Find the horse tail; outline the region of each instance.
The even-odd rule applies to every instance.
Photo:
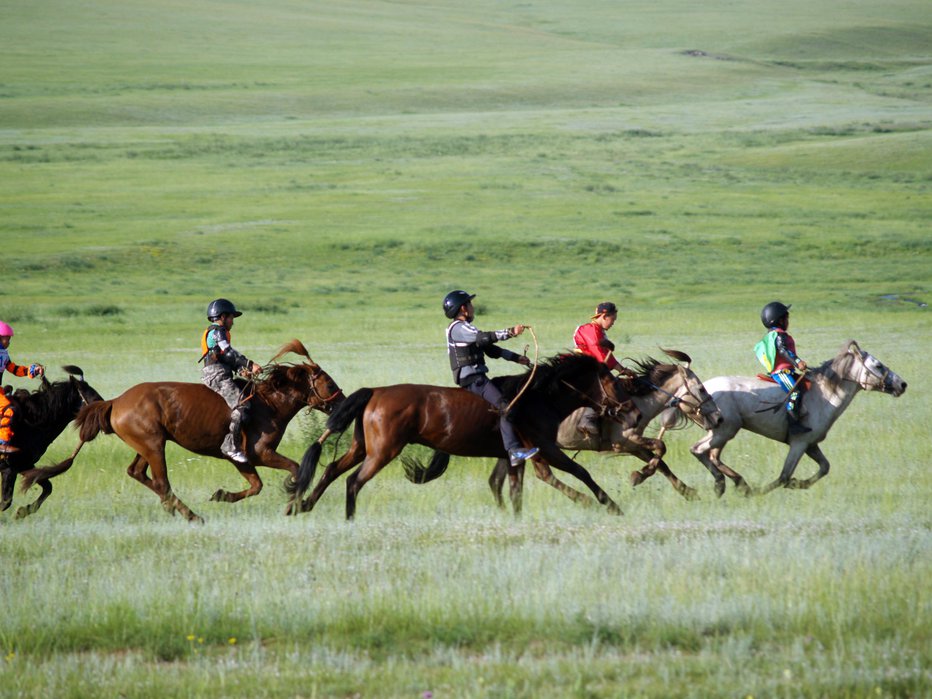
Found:
[[[429,463],[426,467],[417,458],[403,455],[401,458],[403,465],[406,478],[413,483],[418,484],[422,484],[435,480],[444,474],[448,467],[450,459],[450,454],[441,451],[435,450]]]
[[[61,474],[70,469],[77,455],[85,443],[91,441],[102,431],[106,433],[112,433],[112,428],[110,424],[110,414],[112,406],[112,401],[98,401],[86,405],[80,410],[75,420],[77,426],[79,430],[80,441],[73,453],[67,458],[61,462],[52,466],[29,469],[21,473],[21,491],[24,492],[37,482],[48,480]]]
[[[93,402],[81,408],[75,420],[79,431],[79,435],[82,442],[92,441],[99,433],[110,434],[114,432],[110,422],[113,400]]]
[[[303,456],[295,477],[287,479],[284,485],[286,493],[293,499],[301,497],[311,485],[321,456],[324,441],[333,433],[343,433],[353,421],[361,416],[373,394],[373,390],[369,388],[364,388],[356,391],[344,400],[334,411],[327,420],[325,432],[319,439],[310,445]]]
[[[354,420],[361,416],[368,403],[371,399],[374,392],[372,388],[363,388],[356,391],[346,398],[331,414],[328,419],[326,425],[327,429],[331,432],[341,433],[345,431]]]

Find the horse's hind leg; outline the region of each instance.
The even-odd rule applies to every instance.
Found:
[[[347,452],[339,459],[328,464],[310,495],[300,503],[299,512],[307,512],[312,510],[329,485],[341,475],[362,462],[366,456],[365,447],[361,445],[360,441],[354,438]]]
[[[379,471],[400,454],[405,445],[403,444],[392,445],[386,449],[374,449],[370,446],[369,451],[375,453],[368,453],[359,468],[348,477],[346,487],[346,519],[351,520],[355,517],[356,499],[363,486],[376,475]]]
[[[52,486],[49,480],[40,480],[35,483],[42,489],[36,500],[28,505],[20,507],[16,513],[16,518],[21,519],[35,513],[41,506],[44,501],[48,498],[52,491]]]
[[[806,455],[816,461],[819,466],[819,471],[809,479],[798,480],[791,477],[787,484],[787,488],[804,489],[808,489],[816,482],[828,474],[830,467],[829,462],[820,449],[817,444],[812,444],[806,451]]]
[[[498,459],[489,477],[489,485],[497,505],[501,509],[505,509],[505,504],[502,493],[505,480],[508,476],[508,462],[504,459]]]
[[[204,519],[192,511],[173,493],[167,475],[167,469],[164,458],[164,443],[160,449],[140,449],[140,446],[131,445],[140,450],[127,470],[128,475],[143,484],[159,496],[162,506],[169,514],[174,515],[177,511],[189,521],[203,523]],[[151,468],[152,474],[151,479],[146,473],[147,467]]]
[[[551,486],[570,499],[585,506],[593,506],[597,504],[596,500],[590,496],[569,486],[556,478],[549,465],[545,462],[535,457],[533,461],[536,477]]]
[[[212,501],[233,503],[258,494],[262,489],[263,485],[262,481],[257,472],[255,467],[247,464],[236,464],[238,471],[247,481],[250,487],[242,491],[236,492],[229,492],[220,488],[213,494],[210,499]]]
[[[808,487],[824,474],[828,472],[828,462],[816,445],[808,445],[798,442],[791,445],[780,475],[777,479],[761,489],[760,494],[766,494],[778,487],[785,487],[789,488],[798,487],[799,483],[794,483],[792,476],[803,454],[814,450],[822,459],[812,456],[820,465],[820,472],[804,487]]]
[[[509,463],[508,459],[500,459],[499,463],[503,464],[508,472],[510,487],[510,497],[512,504],[514,516],[517,516],[521,514],[523,507],[523,483],[525,468],[523,464],[515,468],[509,468]]]

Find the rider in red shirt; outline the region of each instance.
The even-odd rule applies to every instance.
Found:
[[[577,352],[589,355],[604,363],[608,369],[616,371],[625,378],[633,378],[634,374],[619,363],[613,354],[615,346],[606,336],[606,331],[616,323],[618,311],[615,304],[611,302],[603,302],[597,305],[596,311],[589,322],[577,327],[573,337]],[[597,437],[601,432],[596,411],[587,408],[577,429],[584,434]]]

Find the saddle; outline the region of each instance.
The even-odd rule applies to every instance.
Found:
[[[776,384],[777,382],[773,379],[771,375],[767,374],[758,373],[756,377],[763,381]],[[798,388],[807,391],[811,388],[811,381],[809,378],[805,378]]]

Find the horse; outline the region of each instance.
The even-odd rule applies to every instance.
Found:
[[[682,421],[691,420],[704,429],[712,429],[722,422],[722,415],[698,376],[689,367],[692,361],[688,354],[675,350],[662,350],[669,356],[685,364],[662,363],[655,359],[635,360],[634,378],[623,382],[624,387],[640,414],[638,421],[632,428],[613,420],[602,421],[602,430],[598,437],[582,434],[576,429],[582,417],[583,409],[577,410],[560,424],[558,442],[562,449],[607,452],[615,454],[633,454],[647,464],[642,470],[631,471],[630,478],[632,486],[637,486],[659,469],[676,491],[688,500],[698,499],[698,493],[677,478],[662,459],[667,449],[661,438],[650,439],[643,436],[647,425],[666,408],[675,411]],[[498,462],[493,470],[489,483],[498,505],[503,508],[502,490],[507,471],[507,463]],[[534,461],[536,476],[566,494],[569,487],[554,477],[550,468],[545,463]],[[406,477],[413,482],[422,482],[425,476],[414,461],[406,464]],[[512,506],[516,511],[520,510],[520,500],[516,501],[512,492]]]
[[[406,444],[426,445],[434,450],[431,466],[431,481],[445,471],[451,455],[471,457],[495,457],[508,463],[498,425],[498,414],[485,400],[461,388],[407,384],[357,390],[329,417],[324,435],[306,451],[297,479],[286,487],[293,497],[292,513],[310,511],[330,484],[340,475],[362,464],[346,481],[346,519],[354,518],[357,497],[362,487],[401,453]],[[635,411],[630,402],[623,404],[623,395],[608,369],[594,358],[584,355],[560,355],[537,365],[530,374],[494,378],[506,401],[520,395],[509,414],[524,444],[539,447],[538,458],[559,469],[569,472],[588,486],[598,501],[612,513],[621,514],[621,510],[583,467],[564,454],[555,441],[560,421],[581,406],[594,407],[620,420]],[[352,443],[342,456],[329,464],[308,499],[299,501],[312,482],[323,443],[331,433],[343,433],[355,421]]]
[[[846,409],[859,391],[878,391],[898,397],[905,392],[908,383],[867,352],[862,350],[854,340],[848,340],[835,357],[808,371],[811,388],[805,392],[802,402],[802,422],[811,431],[798,434],[790,434],[784,408],[786,395],[778,385],[761,377],[717,377],[706,382],[706,387],[721,410],[724,419],[721,424],[709,430],[706,436],[691,447],[690,452],[713,474],[717,496],[725,492],[725,476],[731,478],[737,489],[745,495],[770,492],[776,488],[807,489],[829,473],[830,464],[818,446],[825,438],[830,428]],[[742,476],[720,461],[723,447],[743,428],[776,441],[788,444],[789,450],[779,477],[759,491],[750,488]],[[818,464],[818,472],[808,479],[798,480],[792,476],[804,453]]]
[[[344,398],[342,391],[325,371],[313,361],[302,343],[293,339],[281,348],[256,380],[243,388],[252,391],[249,420],[244,427],[241,446],[248,459],[246,464],[237,463],[223,454],[220,448],[230,422],[230,410],[223,398],[203,384],[176,382],[153,382],[137,384],[115,399],[92,404],[81,409],[77,418],[81,445],[92,440],[100,433],[114,433],[137,452],[127,471],[128,475],[156,493],[168,514],[181,513],[187,520],[202,523],[204,519],[196,514],[174,494],[168,479],[165,457],[166,442],[171,441],[194,453],[231,461],[250,486],[241,492],[216,491],[210,500],[232,503],[258,494],[264,486],[255,468],[260,465],[289,471],[293,479],[299,464],[276,451],[289,422],[302,408],[317,409],[329,414]],[[290,351],[307,359],[301,364],[275,363]],[[43,472],[65,471],[72,464],[64,462]],[[38,470],[23,475],[31,481],[39,479]]]
[[[18,474],[29,472],[44,454],[49,446],[76,416],[82,406],[101,401],[103,397],[84,380],[82,369],[76,366],[69,365],[61,368],[70,375],[67,380],[51,382],[43,375],[41,388],[32,392],[22,389],[13,392],[8,390],[7,394],[18,407],[14,420],[14,445],[18,450],[4,455],[0,463],[0,472],[2,479],[0,486],[0,511],[6,511],[12,504],[15,481]],[[42,491],[34,503],[20,507],[15,518],[22,518],[37,511],[52,492],[52,485],[46,479],[38,481]]]

